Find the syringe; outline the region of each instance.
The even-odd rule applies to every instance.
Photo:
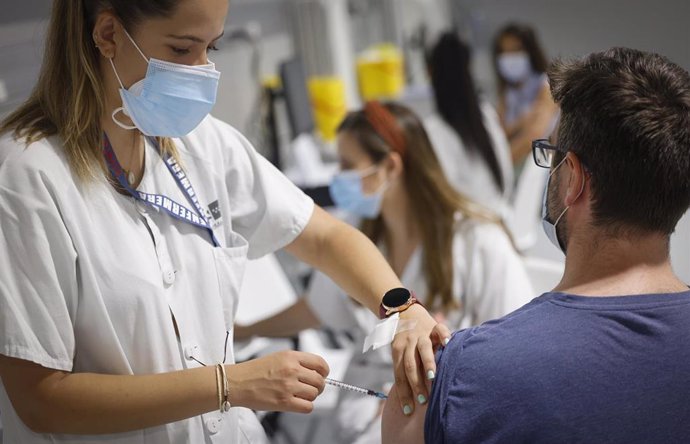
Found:
[[[328,378],[324,379],[327,384],[340,388],[353,391],[362,394],[376,397],[382,399],[387,399],[388,397],[383,393],[368,389],[349,384],[339,381]]]

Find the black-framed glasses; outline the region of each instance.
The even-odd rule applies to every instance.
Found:
[[[532,142],[532,152],[534,161],[537,166],[544,168],[550,168],[554,157],[557,152],[567,153],[568,150],[549,143],[548,139],[538,139],[533,141]]]

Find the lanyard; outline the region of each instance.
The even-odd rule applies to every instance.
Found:
[[[164,195],[147,193],[132,189],[127,180],[124,171],[118,161],[106,134],[104,132],[103,147],[103,152],[110,174],[134,199],[142,202],[158,210],[162,210],[173,218],[204,229],[208,231],[215,247],[219,247],[220,243],[217,239],[210,224],[206,218],[202,207],[187,175],[174,157],[167,153],[163,154],[157,141],[153,138],[147,138],[154,146],[163,159],[164,163],[173,177],[178,186],[194,206],[195,212]]]

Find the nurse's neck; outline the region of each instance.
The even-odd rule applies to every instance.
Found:
[[[104,107],[100,120],[102,130],[106,133],[120,165],[126,170],[132,172],[135,178],[134,187],[138,185],[143,176],[144,164],[144,138],[138,130],[126,130],[115,124],[112,118],[113,111],[123,105],[119,92],[119,85],[109,66],[102,62],[101,72],[105,94]],[[131,120],[120,111],[114,116],[122,123],[128,126],[132,125]]]
[[[419,215],[415,215],[411,205],[409,196],[402,181],[397,180],[393,183],[391,183],[384,196],[381,213],[384,224],[384,238],[389,252],[399,248],[406,250],[414,249],[419,245],[421,237],[419,226]]]

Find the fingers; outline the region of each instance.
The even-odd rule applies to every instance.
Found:
[[[293,391],[293,396],[307,401],[313,402],[318,396],[320,392],[317,388],[311,385],[304,383],[298,383],[297,387]]]
[[[429,390],[431,382],[434,380],[436,372],[436,367],[433,346],[430,338],[420,338],[417,344],[417,349],[423,370],[423,372],[425,379],[427,391]]]
[[[315,371],[323,377],[327,377],[330,371],[329,367],[325,360],[319,356],[310,353],[298,352],[299,356],[299,361],[302,366]]]
[[[297,397],[293,397],[290,401],[287,409],[285,410],[299,413],[308,414],[313,411],[313,402]]]
[[[299,382],[314,387],[318,394],[322,393],[325,387],[325,380],[323,376],[313,370],[303,368],[298,377]]]
[[[433,328],[430,335],[431,340],[434,347],[440,346],[445,347],[450,339],[451,337],[451,332],[447,326],[438,322]]]
[[[408,384],[404,360],[405,356],[406,342],[402,335],[400,335],[394,340],[393,347],[395,385],[398,395],[400,407],[404,415],[408,416],[411,415],[414,410],[414,406],[412,390],[409,384]]]
[[[425,382],[424,372],[419,354],[417,352],[418,348],[417,344],[419,339],[415,337],[408,336],[407,346],[405,351],[404,364],[405,372],[415,400],[419,404],[425,404],[427,400],[427,390]]]

